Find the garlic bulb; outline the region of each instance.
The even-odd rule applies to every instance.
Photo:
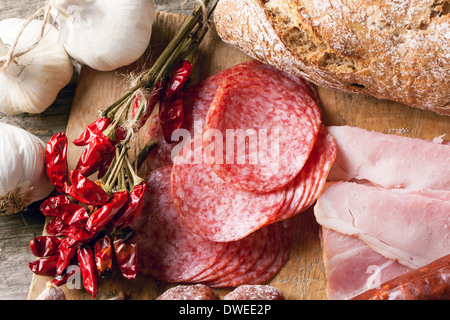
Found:
[[[110,71],[131,64],[141,57],[149,45],[153,22],[155,18],[155,10],[152,0],[50,0],[52,17],[59,23],[60,39],[70,56],[79,63],[100,71]]]
[[[6,57],[10,48],[15,41],[19,32],[23,27],[25,19],[12,18],[0,21],[0,112],[13,115],[23,113],[41,113],[55,101],[60,90],[70,82],[73,72],[73,65],[63,46],[58,44],[59,33],[56,28],[48,24],[44,30],[44,34],[41,38],[42,21],[34,20],[27,26],[18,41],[15,52],[19,54],[8,64]],[[21,56],[20,53],[32,47],[37,43],[39,44]]]
[[[45,163],[45,154],[46,144],[40,139],[27,131],[17,127],[0,122],[0,214],[10,214],[18,212],[25,209],[29,204],[42,199],[48,196],[54,188],[46,174]]]

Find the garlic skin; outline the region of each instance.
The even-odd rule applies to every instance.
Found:
[[[73,72],[73,66],[69,56],[62,45],[58,44],[59,33],[55,27],[47,24],[41,40],[42,21],[33,20],[26,28],[20,37],[15,52],[19,53],[39,42],[32,50],[16,58],[5,67],[5,61],[0,61],[0,113],[15,115],[23,113],[41,113],[55,101],[60,90],[70,82]],[[0,57],[5,57],[10,47],[14,43],[18,33],[24,25],[25,19],[12,18],[0,21]]]
[[[153,23],[155,18],[155,8],[152,0],[50,0],[52,8],[50,12],[59,25],[60,39],[70,56],[82,65],[86,65],[98,71],[110,71],[131,64],[140,58],[147,48],[150,41]]]
[[[45,154],[46,144],[40,139],[27,131],[17,127],[0,122],[0,214],[12,214],[24,210],[30,204],[34,202],[45,198],[53,191],[54,187],[47,176],[45,166]]]

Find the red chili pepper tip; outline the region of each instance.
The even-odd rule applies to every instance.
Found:
[[[132,229],[128,228],[116,233],[114,239],[113,244],[115,252],[116,259],[123,276],[130,280],[134,279],[137,275],[138,271],[138,255],[136,235]]]
[[[29,263],[29,267],[33,273],[37,275],[48,276],[55,276],[56,274],[56,268],[58,259],[58,255],[54,255],[47,258],[42,258]]]
[[[40,237],[33,238],[30,242],[30,249],[33,255],[37,257],[46,257],[51,256],[58,253],[58,252],[62,239],[55,236],[38,236]]]
[[[78,248],[77,253],[78,260],[80,265],[80,270],[82,275],[84,287],[89,294],[94,298],[97,294],[98,290],[97,278],[96,273],[95,259],[93,251],[90,247],[83,246]]]
[[[111,124],[112,120],[108,117],[102,117],[87,126],[81,135],[76,139],[72,142],[77,146],[85,146],[89,144],[96,136],[98,136]]]
[[[104,228],[114,217],[126,203],[128,199],[128,191],[120,191],[115,193],[112,200],[101,207],[93,213],[90,216],[86,224],[86,229],[90,231],[96,232]]]

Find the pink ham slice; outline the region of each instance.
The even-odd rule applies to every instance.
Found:
[[[413,269],[421,267],[445,255],[450,253],[450,201],[424,194],[425,192],[408,191],[403,189],[389,189],[351,182],[328,182],[314,208],[314,212],[317,222],[322,226],[344,234],[356,236],[378,253],[390,259],[396,260],[408,267]]]
[[[327,278],[327,297],[331,300],[347,300],[365,291],[378,286],[384,282],[395,278],[411,270],[395,261],[386,258],[370,248],[362,241],[355,237],[342,234],[327,228],[321,228],[321,243],[323,250],[323,257]]]
[[[373,132],[355,127],[343,126],[331,126],[327,129],[334,136],[338,150],[336,160],[328,177],[328,181],[348,181],[354,179],[367,180],[374,184],[389,188],[425,189],[450,190],[450,145],[446,144],[440,139],[430,141],[377,132]]]
[[[268,193],[261,194],[240,190],[226,183],[213,172],[208,164],[203,161],[202,136],[199,135],[185,145],[181,153],[175,158],[171,178],[174,203],[179,215],[186,225],[196,234],[209,240],[226,242],[239,240],[262,227],[279,211],[285,200],[286,192],[284,188]]]

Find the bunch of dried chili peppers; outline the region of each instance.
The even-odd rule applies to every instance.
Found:
[[[35,274],[53,277],[51,281],[54,285],[60,286],[68,281],[77,269],[68,267],[73,265],[78,266],[82,276],[84,288],[93,298],[98,294],[98,277],[105,280],[111,277],[115,262],[123,276],[128,279],[135,279],[138,271],[138,252],[136,235],[131,226],[141,213],[147,188],[145,181],[137,173],[139,166],[155,145],[154,140],[143,148],[133,163],[129,156],[129,144],[132,136],[142,128],[159,103],[158,117],[165,139],[169,142],[173,131],[179,128],[183,121],[183,108],[182,101],[183,89],[192,72],[192,63],[188,57],[202,40],[208,29],[206,24],[218,1],[203,0],[204,6],[197,7],[148,72],[141,77],[137,83],[115,102],[103,111],[99,119],[88,125],[78,138],[73,141],[74,145],[84,148],[75,169],[69,171],[67,158],[68,138],[63,132],[54,135],[47,144],[45,158],[47,174],[59,193],[42,202],[40,209],[43,215],[47,217],[46,234],[30,240],[30,250],[38,259],[28,265]],[[123,125],[131,120],[135,125],[127,128]]]

